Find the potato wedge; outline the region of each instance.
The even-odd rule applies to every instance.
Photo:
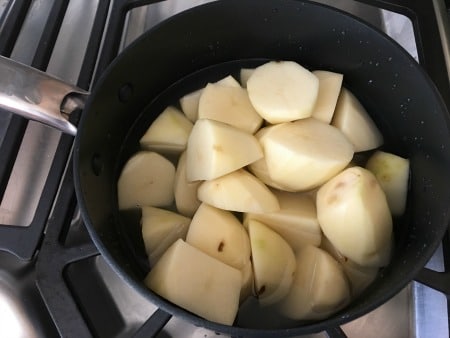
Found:
[[[317,194],[317,216],[323,232],[340,253],[362,266],[375,267],[385,266],[389,262],[392,239],[392,219],[385,195],[374,175],[369,171],[361,167],[356,166],[345,170],[331,179],[320,188]]]
[[[311,116],[326,123],[330,123],[332,119],[341,89],[342,86],[343,76],[342,74],[323,70],[316,70],[312,72],[319,80],[319,87],[318,96]]]
[[[271,61],[256,68],[248,80],[247,87],[249,98],[257,112],[267,121],[272,124],[286,122],[304,118],[311,116],[317,98],[319,87],[319,81],[315,75],[297,63],[290,61]]]
[[[277,199],[273,193],[257,178],[243,169],[239,169],[231,173],[212,180],[205,181],[198,187],[198,199],[203,202],[224,210],[243,212],[263,213],[277,211],[280,207]]]
[[[250,258],[250,248],[249,237],[243,226],[233,214],[227,211],[218,209],[204,203],[199,208],[192,219],[186,238],[186,242],[220,261],[237,269],[242,270],[248,262]]]
[[[406,206],[409,177],[409,160],[393,154],[381,151],[376,151],[369,159],[365,167],[374,174],[386,195],[388,204],[393,215],[397,216],[401,216],[404,212]]]
[[[192,122],[189,121],[183,113],[173,106],[169,106],[156,118],[145,133],[140,140],[140,144],[143,149],[156,151],[162,153],[181,153],[186,147],[187,141],[193,126]]]
[[[232,325],[237,313],[242,280],[240,271],[217,260],[179,239],[167,250],[146,277],[144,282],[153,291],[173,303],[206,319],[226,325]]]
[[[160,257],[176,240],[180,238],[184,240],[186,236],[191,219],[183,216],[171,211],[154,207],[142,206],[142,217],[141,221],[142,225],[141,231],[148,258],[151,266],[155,264]]]
[[[292,193],[274,190],[272,191],[278,200],[280,206],[280,210],[274,212],[262,213],[244,213],[243,225],[247,227],[250,220],[256,220],[262,222],[276,232],[288,242],[291,247],[295,252],[306,245],[311,245],[318,246],[321,242],[322,232],[318,222],[317,217],[315,202],[311,197],[302,193]]]
[[[312,246],[306,246],[299,251],[296,256],[296,268],[295,277],[289,292],[280,303],[279,307],[282,314],[290,318],[297,320],[303,320],[320,319],[325,318],[334,312],[346,305],[350,299],[350,292],[348,283],[342,268],[337,261],[322,249]]]
[[[181,108],[183,112],[190,121],[194,123],[198,118],[198,112],[199,100],[202,93],[202,88],[197,90],[183,96],[179,101]]]
[[[341,130],[352,143],[354,147],[355,152],[365,151],[377,148],[383,144],[383,136],[376,125],[358,99],[347,89],[343,87],[341,90],[331,124]]]
[[[221,122],[205,119],[201,119],[196,122],[188,140],[186,159],[186,176],[188,181],[205,180],[210,180],[224,175],[241,168],[263,157],[263,151],[257,139],[251,134]]]
[[[268,131],[259,139],[264,149],[265,158],[270,178],[280,186],[285,187],[292,191],[306,191],[321,185],[346,167],[353,157],[353,146],[338,129],[314,118],[308,118],[300,120],[267,127]]]
[[[208,84],[203,91],[199,101],[198,114],[198,119],[209,119],[226,123],[240,129],[253,134],[261,125],[263,120],[253,107],[248,97],[247,90],[240,87],[225,86],[218,84]]]
[[[131,157],[127,162],[123,168],[117,183],[118,195],[118,203],[119,209],[137,208],[143,206],[167,206],[171,205],[174,199],[173,187],[175,175],[175,167],[169,160],[155,152],[141,151]]]
[[[192,217],[200,205],[201,203],[197,197],[197,191],[201,181],[188,182],[186,176],[186,152],[183,152],[179,158],[175,175],[174,184],[174,195],[176,207],[179,213],[186,216]]]
[[[289,292],[294,276],[296,263],[294,254],[288,243],[279,235],[261,222],[254,220],[250,220],[248,225],[251,247],[255,286],[255,291],[260,304],[265,306],[273,304],[279,301]]]

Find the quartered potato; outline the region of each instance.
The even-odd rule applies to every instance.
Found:
[[[276,232],[288,242],[294,252],[307,245],[311,245],[318,246],[321,242],[322,232],[318,222],[317,217],[315,202],[310,196],[302,193],[291,193],[283,191],[272,190],[278,201],[280,206],[280,210],[272,212],[260,213],[245,213],[243,223],[247,227],[250,220],[256,220],[262,222]]]
[[[291,121],[306,118],[311,116],[317,98],[319,87],[319,81],[315,75],[297,63],[290,61],[271,61],[256,68],[247,81],[247,87],[249,98],[257,112],[268,122],[272,124]]]
[[[353,157],[353,146],[339,130],[330,125],[312,118],[308,118],[293,122],[289,122],[268,127],[266,132],[260,139],[263,149],[270,178],[279,185],[287,188],[292,191],[305,191],[316,187],[322,184],[345,168]]]
[[[174,107],[170,106],[160,114],[150,126],[144,135],[140,140],[140,144],[142,148],[149,150],[157,151],[163,153],[181,153],[186,147],[187,141],[193,126],[192,122],[188,120],[184,114]]]
[[[218,84],[208,84],[203,90],[202,94],[199,101],[198,114],[198,119],[210,119],[226,123],[249,133],[254,133],[261,125],[263,120],[253,107],[249,99],[246,89],[239,87],[226,86]]]
[[[175,167],[169,160],[155,152],[141,151],[131,157],[127,162],[122,170],[117,184],[118,194],[118,203],[119,209],[124,209],[135,208],[143,206],[168,206],[173,202],[174,198],[173,186],[175,177]]]
[[[183,308],[209,320],[228,325],[232,325],[238,310],[242,279],[240,271],[208,255],[179,239],[165,252],[145,278],[145,284],[156,293]]]
[[[188,141],[186,158],[186,176],[188,181],[205,180],[210,180],[224,175],[241,168],[263,157],[262,149],[257,139],[251,134],[224,123],[212,120],[202,119],[195,123]]]
[[[369,171],[361,167],[351,167],[337,175],[322,186],[317,193],[317,216],[323,232],[330,241],[339,252],[361,266],[374,267],[386,266],[389,261],[392,239],[392,219],[385,195],[374,175]]]
[[[205,181],[198,187],[198,197],[201,201],[209,204],[221,209],[233,211],[259,213],[271,212],[279,210],[280,208],[277,198],[261,181],[251,174],[243,169],[239,169],[231,173],[212,180]]]
[[[322,70],[317,70],[312,72],[319,80],[319,90],[317,99],[314,108],[311,116],[326,123],[330,123],[333,117],[338,98],[341,90],[343,78],[343,74]]]
[[[321,249],[313,246],[306,246],[297,253],[296,258],[296,270],[294,279],[289,292],[280,303],[279,307],[282,314],[292,319],[301,320],[321,319],[330,315],[340,309],[348,303],[350,299],[350,291],[347,279],[342,268],[336,260],[327,253]]]
[[[284,298],[289,291],[294,277],[296,262],[294,254],[288,243],[279,235],[261,222],[254,220],[249,220],[248,225],[251,247],[255,287],[255,292],[260,304],[265,306],[273,304]]]
[[[376,151],[369,159],[365,167],[374,174],[386,195],[387,201],[392,214],[396,216],[399,216],[403,214],[406,206],[409,176],[409,160],[393,154],[381,151]]]
[[[199,208],[192,219],[186,238],[186,242],[202,251],[226,264],[234,267],[237,269],[242,270],[248,262],[250,258],[250,247],[249,238],[247,233],[242,225],[234,215],[228,211],[218,209],[203,203]]]
[[[353,145],[355,152],[365,151],[377,148],[383,144],[383,137],[375,124],[365,109],[359,101],[350,91],[342,87],[331,124],[343,132]]]
[[[179,238],[185,239],[191,219],[178,214],[174,212],[159,208],[144,206],[142,209],[142,218],[141,220],[142,226],[141,230],[143,239],[150,265],[154,265],[161,255]]]

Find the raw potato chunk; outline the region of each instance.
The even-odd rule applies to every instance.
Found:
[[[369,159],[365,167],[374,174],[386,195],[387,201],[392,214],[396,216],[399,216],[403,214],[406,206],[409,175],[409,160],[387,152],[376,151]]]
[[[325,235],[339,252],[361,266],[376,267],[388,265],[392,241],[392,219],[385,195],[374,175],[369,171],[360,167],[353,167],[345,170],[323,185],[317,193],[317,216],[322,229]]]
[[[355,263],[344,256],[338,251],[336,249],[326,237],[324,236],[320,247],[327,252],[341,264],[347,277],[350,284],[351,294],[353,298],[361,294],[375,279],[377,275],[379,268],[375,267],[363,267]]]
[[[343,132],[352,143],[354,147],[355,152],[365,151],[377,148],[383,144],[383,137],[375,124],[365,109],[359,101],[350,91],[345,88],[342,88],[333,117],[332,124]]]
[[[343,78],[343,74],[322,70],[317,70],[312,72],[319,80],[319,90],[317,100],[314,108],[311,116],[326,123],[330,123],[332,119],[339,95],[341,90]]]
[[[254,274],[256,295],[261,305],[268,305],[276,303],[284,297],[289,292],[294,276],[296,263],[294,254],[288,243],[279,235],[261,222],[254,220],[250,220],[248,224],[251,246]]]
[[[250,257],[250,247],[249,238],[247,233],[242,225],[233,214],[227,211],[218,209],[203,203],[199,208],[193,218],[186,237],[186,242],[218,260],[239,270],[243,269],[248,262]]]
[[[198,189],[198,196],[199,200],[221,209],[233,211],[259,213],[277,211],[280,207],[277,199],[273,193],[258,179],[251,174],[244,170],[240,169],[231,173],[212,180],[206,181],[201,184]]]
[[[255,110],[252,105],[248,97],[247,91],[239,86],[239,87],[224,86],[219,84],[208,84],[204,89],[200,98],[198,112],[199,119],[204,118],[223,122],[253,134],[261,125],[263,120]]]
[[[248,80],[247,84],[247,88],[250,100],[258,113],[267,121],[272,124],[291,121],[305,118],[311,116],[317,97],[319,88],[319,81],[315,75],[297,63],[290,61],[271,61],[261,66],[257,67]]]
[[[267,132],[260,139],[264,152],[267,166],[270,177],[274,182],[293,191],[304,191],[317,187],[325,182],[345,168],[351,160],[353,155],[353,146],[339,130],[330,125],[312,118],[285,123],[269,127]]]
[[[244,226],[247,227],[250,220],[256,220],[262,222],[276,232],[288,242],[291,247],[295,252],[306,245],[311,245],[318,246],[321,242],[322,233],[317,218],[315,203],[311,197],[302,193],[292,193],[274,190],[273,192],[278,200],[280,207],[279,211],[255,214],[256,213],[248,213],[244,214]]]
[[[195,91],[185,95],[179,100],[181,108],[184,113],[189,120],[194,123],[198,118],[198,112],[199,100],[202,93],[202,89],[199,89]]]
[[[175,167],[171,162],[159,154],[154,152],[140,151],[131,157],[125,165],[118,180],[118,203],[119,209],[126,209],[144,206],[168,206],[173,202],[174,196],[173,188],[175,173]]]
[[[201,203],[197,197],[197,191],[201,181],[192,182],[188,182],[186,176],[186,152],[183,152],[179,158],[175,175],[174,186],[174,195],[176,206],[178,212],[185,216],[192,217],[200,205]]]
[[[179,306],[208,320],[227,325],[232,325],[238,310],[241,285],[241,272],[211,257],[179,239],[167,250],[149,273],[145,279],[145,284],[156,293]]]
[[[246,89],[247,85],[248,80],[253,73],[254,72],[254,68],[242,68],[240,71],[240,82],[242,87]]]
[[[263,157],[263,151],[258,141],[253,135],[221,122],[205,119],[201,119],[196,122],[189,138],[187,147],[186,170],[186,176],[188,181],[204,180],[210,180],[224,175],[241,168]]]
[[[142,235],[150,265],[154,265],[161,255],[179,238],[185,239],[191,219],[170,211],[163,209],[151,207],[142,207]]]
[[[240,270],[242,275],[242,285],[240,295],[240,304],[253,294],[253,269],[251,261],[252,260],[248,260],[244,267]]]
[[[333,259],[330,255],[321,249],[313,246],[306,246],[296,254],[296,264],[297,264],[295,276],[290,292],[285,297],[280,304],[280,311],[289,318],[297,320],[308,320],[325,318],[346,305],[349,300],[350,296],[349,286],[342,268],[337,261]]]
[[[225,86],[239,88],[241,87],[239,83],[233,76],[229,75],[224,78],[216,82],[216,84],[223,86]]]
[[[186,117],[184,114],[174,107],[170,106],[160,114],[150,126],[140,141],[141,147],[148,150],[152,150],[162,152],[180,153],[186,148],[186,144],[193,125]]]

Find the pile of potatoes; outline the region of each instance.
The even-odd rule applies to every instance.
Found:
[[[271,306],[285,317],[296,320],[322,319],[339,310],[360,294],[375,278],[379,269],[389,263],[393,244],[392,217],[401,215],[405,210],[409,173],[409,160],[378,149],[383,143],[383,137],[357,98],[343,86],[343,75],[325,70],[311,71],[292,61],[271,61],[253,69],[241,69],[240,82],[230,76],[182,97],[177,105],[167,107],[150,126],[140,140],[141,150],[130,158],[124,167],[118,181],[118,204],[120,209],[142,208],[142,234],[151,268],[145,280],[147,286],[162,297],[206,319],[228,325],[233,324],[240,305],[249,297],[256,297],[262,307]],[[357,152],[368,154],[365,163],[352,163]]]

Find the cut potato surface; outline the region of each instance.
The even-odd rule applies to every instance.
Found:
[[[316,187],[322,184],[345,168],[353,157],[353,146],[339,130],[330,125],[312,118],[285,123],[269,127],[267,132],[260,139],[264,151],[266,162],[270,177],[276,183],[293,191],[305,191]]]
[[[152,150],[162,152],[168,152],[181,153],[186,147],[187,141],[193,126],[192,122],[189,121],[184,114],[174,107],[170,106],[160,114],[150,126],[144,135],[140,140],[141,147],[148,150]]]
[[[187,147],[186,170],[186,176],[188,181],[204,180],[210,180],[224,175],[241,168],[263,157],[263,151],[257,139],[251,134],[221,122],[205,119],[201,119],[196,122],[189,138]]]
[[[261,181],[245,170],[241,169],[215,179],[206,181],[201,184],[198,189],[198,196],[199,200],[221,209],[233,211],[260,213],[276,211],[280,208],[278,201],[274,194]]]
[[[350,292],[348,283],[342,268],[337,261],[322,249],[312,246],[306,246],[296,254],[296,268],[295,277],[289,292],[280,303],[280,309],[283,314],[288,317],[296,320],[319,319],[325,318],[334,312],[345,306],[350,299]]]
[[[218,209],[203,203],[196,212],[191,222],[186,238],[186,242],[213,257],[223,262],[240,270],[243,269],[250,259],[250,248],[249,237],[243,226],[233,214],[227,211]]]
[[[376,125],[360,102],[350,91],[345,88],[342,88],[333,117],[332,124],[344,133],[354,146],[355,152],[365,151],[377,148],[383,144],[383,137]]]
[[[294,276],[296,263],[294,254],[288,243],[279,235],[261,222],[254,220],[249,220],[248,225],[251,247],[256,294],[260,304],[265,306],[276,303],[284,297],[289,292]]]
[[[226,86],[218,84],[208,84],[204,89],[200,98],[198,110],[198,119],[204,118],[223,122],[253,134],[261,125],[263,120],[253,107],[248,97],[247,91],[239,86],[239,87]]]
[[[149,273],[145,279],[145,284],[156,293],[183,308],[209,320],[227,325],[232,325],[238,310],[242,279],[240,271],[227,265],[195,248],[179,239],[167,250]]]
[[[254,72],[254,68],[242,68],[240,71],[240,82],[242,87],[246,88],[248,80],[253,73]]]
[[[256,68],[247,81],[247,88],[250,100],[258,113],[267,121],[272,124],[297,120],[311,116],[317,98],[319,87],[319,81],[315,75],[297,63],[290,61],[271,61]]]
[[[248,227],[248,222],[253,219],[262,222],[276,232],[288,242],[291,247],[295,252],[306,245],[311,245],[318,246],[321,242],[322,232],[317,219],[315,203],[311,197],[302,193],[291,193],[282,191],[272,190],[278,200],[280,207],[279,211],[255,214],[256,213],[244,213],[244,226]]]
[[[159,258],[166,250],[171,245],[178,239],[185,239],[191,219],[178,214],[174,212],[163,209],[152,207],[145,207],[142,208],[142,235],[150,265],[154,265]]]
[[[174,198],[173,186],[175,175],[175,167],[169,160],[155,152],[140,151],[131,157],[127,162],[122,170],[119,178],[117,187],[118,191],[118,203],[119,209],[137,208],[143,206],[168,206],[173,202]]]
[[[199,207],[201,203],[197,197],[197,191],[201,181],[188,182],[186,176],[186,154],[184,151],[179,158],[175,175],[174,184],[174,195],[176,207],[179,213],[186,216],[191,217]]]
[[[376,151],[369,159],[365,167],[374,174],[386,195],[388,204],[393,215],[398,216],[403,214],[406,206],[408,186],[409,176],[409,160],[390,153],[380,151]]]
[[[376,267],[388,265],[392,239],[392,219],[385,195],[374,175],[369,171],[360,167],[353,167],[345,170],[324,184],[317,193],[317,216],[323,232],[338,251],[358,264],[362,266]]]
[[[341,90],[343,78],[343,74],[322,70],[317,70],[312,72],[319,80],[319,90],[317,99],[314,108],[311,116],[326,123],[330,123],[332,119],[339,95]]]
[[[183,112],[190,121],[194,123],[198,118],[198,112],[199,100],[203,89],[199,89],[184,96],[179,100],[181,108]]]

